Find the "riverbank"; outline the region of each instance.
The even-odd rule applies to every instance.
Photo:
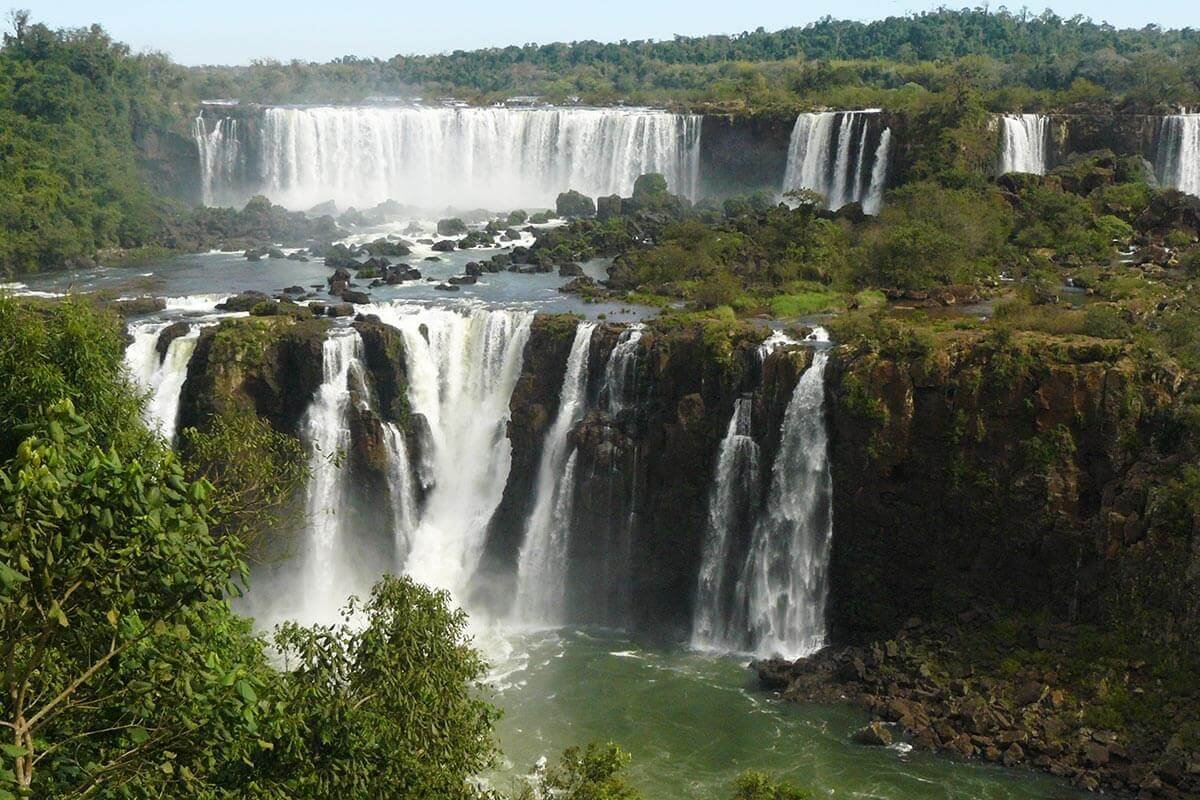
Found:
[[[1142,798],[1186,798],[1200,793],[1200,718],[1190,697],[1195,691],[1195,671],[1166,654],[1141,651],[1098,629],[970,610],[953,623],[935,624],[911,618],[895,637],[865,645],[830,647],[798,661],[767,660],[754,665],[761,686],[797,703],[848,701],[871,714],[871,722],[855,734],[855,740],[868,745],[907,743],[920,750],[941,752],[959,759],[1030,768],[1067,779],[1076,787],[1091,791],[1115,791]]]

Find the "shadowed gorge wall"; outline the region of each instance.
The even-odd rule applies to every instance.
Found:
[[[838,348],[829,378],[835,526],[832,566],[831,624],[835,638],[855,641],[893,633],[907,617],[947,618],[978,605],[1048,613],[1055,619],[1135,626],[1148,637],[1187,642],[1195,623],[1196,529],[1155,530],[1155,484],[1166,485],[1184,451],[1172,413],[1181,378],[1166,365],[1142,364],[1116,344],[1084,339],[1072,345],[1028,334],[1009,342],[963,335],[919,356],[890,357]]]

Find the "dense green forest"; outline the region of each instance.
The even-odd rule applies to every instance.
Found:
[[[1146,107],[1164,103],[1189,103],[1200,98],[1200,33],[1194,30],[1118,29],[1080,17],[1065,19],[1049,11],[1037,16],[982,9],[942,10],[866,23],[831,19],[769,33],[761,29],[732,36],[678,37],[670,41],[575,42],[503,47],[428,56],[398,55],[386,60],[347,56],[326,64],[259,62],[249,67],[204,67],[193,71],[201,95],[265,102],[358,99],[371,95],[451,95],[482,102],[533,94],[552,101],[575,99],[594,104],[621,102],[744,108],[891,105],[919,91],[936,92],[945,89],[958,69],[969,68],[979,89],[995,93],[996,110],[1047,107],[1067,102],[1108,100]]]

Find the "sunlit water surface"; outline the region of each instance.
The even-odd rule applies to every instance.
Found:
[[[616,741],[633,756],[628,775],[650,800],[730,798],[733,779],[744,770],[760,770],[814,791],[818,797],[902,800],[1059,800],[1084,797],[1061,781],[1027,770],[1008,770],[974,762],[966,763],[899,745],[877,749],[851,743],[850,736],[867,718],[853,707],[784,703],[759,690],[744,661],[639,645],[616,633],[564,631],[508,635],[480,634],[477,642],[492,661],[493,700],[504,712],[497,731],[506,760],[490,779],[498,788],[508,788],[522,779],[541,756],[553,761],[564,747],[594,741]]]

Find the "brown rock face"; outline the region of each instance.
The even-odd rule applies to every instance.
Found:
[[[189,366],[180,401],[180,427],[204,426],[212,415],[233,410],[250,411],[269,421],[272,426],[281,432],[296,433],[298,424],[322,380],[322,348],[328,323],[315,320],[296,320],[284,315],[227,320],[202,332]]]
[[[588,412],[569,434],[576,453],[568,606],[572,620],[624,624],[682,635],[687,633],[704,532],[708,494],[717,451],[737,398],[745,393],[754,399],[754,431],[764,451],[774,453],[782,411],[809,357],[807,349],[776,353],[761,364],[756,349],[766,331],[735,327],[722,337],[707,335],[701,326],[648,326],[640,340],[626,397],[614,404],[606,393],[605,380],[613,350],[625,328],[601,324],[593,334],[589,355]],[[574,318],[540,317],[535,320],[510,408],[509,440],[512,444],[512,467],[503,499],[489,531],[485,568],[497,604],[510,597],[516,559],[532,499],[544,434],[556,415],[566,361],[577,323]]]
[[[1065,343],[1030,334],[1011,341],[973,335],[940,342],[930,353],[893,358],[839,347],[831,360],[827,381],[835,519],[831,573],[831,622],[834,638],[850,642],[893,633],[908,616],[949,620],[975,605],[1047,611],[1059,619],[1100,622],[1117,612],[1115,603],[1148,551],[1143,537],[1147,480],[1165,458],[1152,447],[1154,423],[1172,403],[1180,379],[1159,365],[1141,365],[1115,346],[1088,339]],[[1170,612],[1177,621],[1189,619],[1187,594],[1176,594]]]

